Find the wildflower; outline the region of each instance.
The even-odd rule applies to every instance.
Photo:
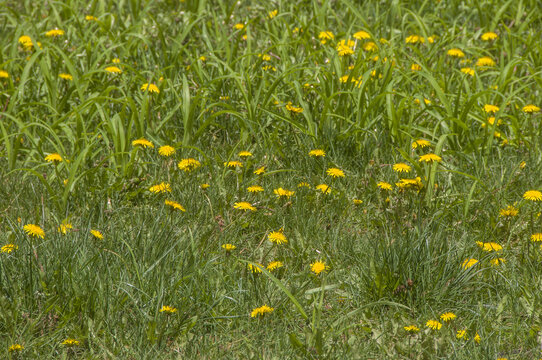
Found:
[[[331,192],[331,189],[329,185],[324,184],[320,184],[315,187],[316,189],[321,191],[322,193],[327,195],[328,194]]]
[[[332,40],[334,39],[334,35],[332,32],[328,31],[320,32],[320,33],[318,37],[319,38],[321,43],[324,44],[326,44],[328,40]]]
[[[122,61],[118,58],[114,58],[113,57],[112,62],[117,64],[121,62]]]
[[[246,211],[248,210],[252,211],[256,211],[256,208],[249,203],[247,202],[237,202],[234,204],[234,208]]]
[[[436,320],[429,320],[426,322],[426,326],[434,330],[440,330],[443,324]]]
[[[417,147],[424,148],[430,146],[430,142],[428,140],[422,139],[417,139],[419,140],[415,140],[412,144],[412,149],[414,149],[419,148]]]
[[[180,204],[177,202],[169,200],[165,200],[165,205],[170,207],[174,210],[178,210],[184,212],[186,211],[184,207]]]
[[[480,344],[481,340],[481,339],[480,335],[476,332],[474,339],[474,341],[478,344]]]
[[[28,224],[24,226],[23,229],[27,234],[27,235],[37,237],[44,239],[45,234],[43,230],[40,226],[33,224]]]
[[[279,197],[283,197],[290,198],[294,193],[294,191],[289,191],[291,190],[284,189],[280,187],[281,188],[275,189],[274,190],[274,194],[275,194]]]
[[[259,175],[260,175],[265,173],[265,166],[263,166],[259,168],[254,171],[254,174]]]
[[[293,106],[291,102],[288,102],[286,105],[286,109],[292,113],[301,113],[303,112],[303,108],[301,107]]]
[[[415,64],[415,63],[411,65],[411,70],[414,71],[420,71],[422,69],[420,65],[419,64]]]
[[[461,266],[462,266],[462,268],[466,270],[467,269],[477,264],[478,262],[479,261],[473,258],[468,258],[464,260]]]
[[[413,325],[408,325],[410,326],[406,326],[405,325],[404,330],[410,333],[412,333],[419,332],[420,330],[417,326]]]
[[[462,339],[467,340],[467,331],[465,330],[458,330],[456,334],[456,338],[458,339]]]
[[[166,145],[162,146],[161,146],[158,151],[161,156],[169,157],[170,156],[174,154],[175,154],[176,150],[172,146]]]
[[[171,192],[171,187],[169,183],[166,183],[162,182],[162,183],[152,186],[149,189],[149,191],[156,194],[160,193]]]
[[[154,84],[152,83],[146,83],[142,85],[140,89],[143,91],[147,91],[151,93],[155,93],[159,94],[160,92],[159,88]]]
[[[237,161],[228,161],[230,162],[225,162],[224,165],[225,167],[236,168],[242,168],[243,166],[243,164],[241,162]]]
[[[65,73],[61,73],[60,72],[59,77],[62,79],[70,81],[73,80],[73,76],[69,74]]]
[[[467,74],[471,76],[474,76],[475,72],[474,69],[473,69],[469,67],[463,67],[465,68],[461,68],[460,71],[465,74]]]
[[[208,59],[206,57],[202,55],[202,56],[199,57],[199,60],[203,62],[204,62]]]
[[[336,168],[331,168],[327,169],[326,173],[334,178],[341,177],[345,177],[343,170]]]
[[[86,15],[85,18],[86,21],[97,21],[98,19],[94,16],[90,15]]]
[[[353,36],[355,39],[362,40],[370,39],[371,37],[371,35],[367,32],[362,30],[362,31],[355,32]]]
[[[23,36],[19,37],[18,42],[22,45],[25,50],[31,50],[33,46],[31,38],[27,35],[21,35]]]
[[[50,30],[45,33],[45,36],[50,37],[56,37],[64,35],[66,33],[62,30],[58,29],[52,29],[54,30]]]
[[[8,352],[12,353],[13,352],[20,352],[25,348],[22,345],[18,344],[13,344],[8,348]]]
[[[309,152],[309,156],[318,157],[325,157],[325,151],[320,149],[314,149],[316,150],[312,150]]]
[[[203,190],[205,190],[210,187],[210,185],[206,183],[202,184],[201,183],[200,188]]]
[[[72,338],[66,338],[61,344],[65,346],[70,347],[78,346],[80,345],[80,341],[77,340]]]
[[[261,264],[257,263],[254,265],[252,264],[248,264],[247,269],[253,273],[260,273],[262,272],[262,268],[264,268],[265,267]]]
[[[445,322],[448,322],[455,319],[457,317],[454,313],[450,312],[444,312],[440,317],[441,320]]]
[[[283,267],[283,263],[280,261],[273,261],[267,265],[267,270],[272,271],[273,271],[279,268]]]
[[[523,198],[527,200],[534,201],[542,201],[542,192],[541,192],[537,190],[529,190],[524,193]]]
[[[69,230],[73,228],[71,223],[63,223],[61,224],[60,224],[58,228],[57,227],[58,232],[64,235],[66,235]]]
[[[336,50],[337,50],[339,56],[346,56],[354,54],[354,51],[351,49],[354,47],[355,43],[351,40],[341,40],[337,46]]]
[[[382,182],[382,181],[378,183],[377,186],[378,187],[383,190],[389,191],[392,190],[392,185],[386,182]]]
[[[542,241],[542,233],[536,233],[531,235],[531,241],[534,242],[538,242]]]
[[[448,56],[458,58],[463,58],[465,55],[463,51],[459,49],[455,48],[453,48],[449,50],[448,49],[447,54]]]
[[[272,313],[274,310],[274,308],[272,308],[266,305],[263,305],[263,306],[253,309],[251,313],[251,317],[254,318],[260,316],[264,316],[264,314],[268,313]]]
[[[301,187],[305,187],[309,188],[311,187],[310,184],[309,184],[306,182],[301,182],[296,186],[300,188]]]
[[[100,231],[91,229],[90,232],[94,237],[98,239],[103,240],[104,236],[103,235]]]
[[[376,43],[371,41],[372,42],[367,42],[363,47],[364,50],[370,52],[378,50],[378,47]]]
[[[283,233],[283,229],[278,230],[280,231],[275,231],[271,232],[268,236],[268,240],[273,243],[276,243],[277,245],[284,244],[288,243],[288,241],[284,234]]]
[[[232,27],[236,30],[241,30],[245,28],[245,24],[241,23],[238,23],[236,24]]]
[[[497,258],[490,260],[490,263],[494,266],[499,266],[500,264],[504,264],[506,261],[506,259],[502,258]]]
[[[406,43],[409,44],[423,43],[425,42],[425,39],[422,37],[418,35],[409,35],[405,40]]]
[[[9,78],[9,76],[8,72],[4,70],[0,70],[0,78],[7,78],[5,79]]]
[[[329,270],[329,266],[326,265],[325,262],[320,261],[316,261],[310,265],[310,268],[313,273],[317,275],[324,271]]]
[[[201,163],[197,160],[192,158],[187,158],[189,159],[182,159],[178,164],[178,168],[183,171],[188,172],[192,171],[200,167]]]
[[[236,247],[236,246],[232,244],[228,243],[227,244],[223,244],[222,247],[226,252],[229,252],[237,248]]]
[[[0,252],[3,253],[11,253],[13,251],[18,249],[18,246],[13,244],[6,244],[0,248]]]
[[[411,171],[411,167],[408,165],[404,163],[398,163],[393,165],[393,170],[400,173],[405,172],[409,172]]]
[[[484,41],[490,41],[498,38],[498,35],[496,33],[492,32],[487,32],[481,35],[481,40]]]
[[[278,12],[278,10],[276,9],[274,10],[269,12],[268,15],[269,19],[272,19],[277,16]]]
[[[494,242],[482,243],[484,242],[477,242],[477,245],[484,251],[490,252],[495,251],[497,252],[503,249],[503,248],[501,245]]]
[[[484,111],[487,113],[495,113],[499,111],[499,107],[494,105],[489,104],[485,104],[487,105],[484,105]]]
[[[177,312],[178,310],[177,308],[166,305],[163,305],[161,309],[158,311],[162,313],[163,312],[167,314],[172,314]]]
[[[106,67],[105,70],[110,73],[118,73],[118,74],[122,73],[122,71],[119,67],[115,66],[108,66],[110,67]]]
[[[540,108],[537,106],[530,104],[531,105],[527,105],[522,108],[522,111],[526,113],[535,113],[540,112]]]
[[[57,162],[62,162],[63,160],[60,154],[56,153],[54,153],[47,155],[44,159],[45,161],[50,162],[56,163]]]
[[[145,138],[142,138],[132,141],[132,146],[140,146],[144,148],[151,147],[149,148],[154,148],[154,144],[148,140],[145,139]]]
[[[251,152],[247,151],[242,151],[240,152],[239,152],[238,156],[243,158],[247,157],[251,157],[254,155]]]
[[[419,162],[441,162],[442,158],[436,154],[430,153],[428,154],[427,154],[420,156]]]
[[[507,217],[512,217],[517,216],[517,215],[519,211],[518,209],[511,205],[510,205],[503,209],[500,209],[499,214],[500,216]]]
[[[476,63],[476,66],[481,67],[492,67],[496,65],[495,61],[489,57],[482,57],[478,59]]]
[[[264,190],[264,188],[258,185],[252,185],[254,186],[249,186],[247,189],[248,192],[254,193],[259,192],[263,192]]]
[[[414,189],[419,191],[423,188],[423,184],[420,177],[416,177],[415,179],[400,179],[400,181],[395,185],[401,190],[410,189]]]
[[[358,199],[353,199],[353,204],[356,205],[360,205],[364,202],[362,200]]]

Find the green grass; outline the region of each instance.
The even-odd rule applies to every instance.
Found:
[[[0,1],[0,67],[9,77],[0,77],[0,246],[12,244],[18,248],[0,253],[0,357],[11,359],[82,358],[87,359],[282,358],[337,359],[532,359],[541,357],[542,250],[530,235],[542,232],[541,203],[523,199],[524,192],[542,188],[542,115],[521,110],[530,103],[541,107],[542,23],[538,1],[297,1],[279,2],[98,0],[41,1]],[[363,29],[372,39],[357,40],[352,56],[339,57],[335,46]],[[435,331],[426,327],[427,320],[438,320],[445,311],[458,316]],[[281,261],[283,268],[254,274],[246,266]],[[190,173],[178,169],[178,161],[195,157],[202,165]],[[22,227],[36,223],[45,231],[44,239],[27,235]],[[279,245],[269,242],[268,233],[282,229],[289,242]],[[418,177],[422,188],[399,190],[397,182]],[[171,193],[153,194],[148,188],[163,182],[171,185]],[[484,252],[476,242],[501,244],[501,251]],[[488,103],[499,107],[492,125],[483,107]],[[495,67],[481,68],[475,62],[485,55],[495,60]],[[252,319],[251,312],[264,304],[274,312]],[[172,145],[177,152],[169,158],[158,154],[159,146]],[[395,173],[391,167],[398,162],[410,165],[410,173]],[[281,187],[296,192],[289,198],[278,198],[273,191]],[[179,202],[187,212],[174,211],[163,203],[166,199]],[[442,162],[420,162],[421,154],[439,154]],[[498,213],[511,204],[519,213],[507,219]],[[450,48],[460,48],[466,55],[461,60],[446,55]],[[239,201],[251,202],[256,212],[234,209]],[[310,270],[316,260],[330,267],[317,275]],[[322,31],[331,31],[335,38],[322,45],[318,37]],[[155,148],[136,147],[131,142],[145,137]],[[347,176],[334,179],[325,172],[336,166]],[[64,159],[59,163],[45,162],[45,157],[56,152]],[[430,147],[412,149],[416,139],[428,139]],[[30,51],[17,41],[23,34],[31,37]],[[487,30],[499,34],[493,42],[480,40]],[[406,44],[409,35],[423,36],[425,43]],[[140,89],[146,82],[158,86],[155,94]],[[66,34],[50,38],[44,34],[57,27]],[[325,149],[326,157],[308,156],[312,149]],[[242,161],[243,168],[226,168],[227,161]],[[421,331],[409,335],[403,327],[415,324]],[[462,263],[472,257],[479,263],[465,270]],[[57,230],[63,222],[73,225],[65,235]],[[80,342],[74,348],[61,344],[70,337]],[[262,185],[263,193],[248,193],[250,185]],[[159,312],[164,305],[176,307],[176,314]],[[315,188],[322,183],[332,187],[328,195]],[[391,192],[378,188],[380,181],[391,183]],[[378,46],[373,52],[363,49],[371,40]],[[468,339],[457,339],[457,330],[466,330]],[[21,352],[7,350],[16,343],[25,347]],[[89,230],[99,230],[105,238],[97,240]],[[253,157],[240,158],[239,151],[251,151]],[[221,245],[229,243],[237,247],[229,253]],[[287,105],[303,108],[299,114],[288,110]],[[107,72],[109,66],[119,67],[121,74]],[[472,76],[460,70],[466,66],[475,70]],[[72,76],[71,81],[58,77],[61,72]],[[265,165],[265,174],[253,173]],[[490,261],[505,259],[496,267]]]

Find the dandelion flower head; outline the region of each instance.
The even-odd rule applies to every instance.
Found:
[[[272,308],[266,305],[263,305],[263,306],[253,309],[251,313],[251,317],[253,318],[260,317],[258,316],[262,317],[266,314],[269,314],[273,312],[274,310],[274,308]]]
[[[168,157],[174,154],[175,154],[176,150],[171,146],[167,145],[163,145],[165,146],[162,146],[158,149],[159,155],[163,156]]]
[[[325,262],[319,261],[313,262],[310,266],[311,271],[315,274],[318,275],[322,272],[329,270],[329,266],[326,265]]]
[[[246,211],[250,210],[251,211],[257,211],[255,210],[257,209],[248,202],[237,202],[234,204],[234,208],[237,209]]]
[[[278,245],[288,243],[288,241],[286,237],[283,233],[283,229],[280,229],[280,230],[269,233],[268,238],[269,241]]]
[[[139,146],[144,148],[151,147],[149,148],[154,148],[154,144],[148,140],[145,139],[145,138],[142,138],[132,141],[132,146]]]
[[[39,226],[34,224],[26,224],[28,225],[24,225],[23,229],[29,236],[38,237],[44,239],[45,234],[43,229]]]
[[[440,330],[443,324],[436,320],[429,320],[426,322],[426,326],[431,329],[436,330]]]
[[[197,160],[193,158],[189,158],[185,159],[182,159],[178,164],[178,168],[186,172],[190,172],[200,167],[201,163]]]

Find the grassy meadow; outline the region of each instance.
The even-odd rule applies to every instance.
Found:
[[[537,0],[411,0],[370,1],[338,0],[247,1],[211,0],[70,0],[56,1],[0,0],[0,359],[542,359],[542,78],[542,3]]]

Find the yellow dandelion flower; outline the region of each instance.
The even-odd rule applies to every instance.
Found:
[[[413,325],[408,325],[410,326],[406,326],[405,325],[404,330],[410,333],[415,333],[420,331],[420,330],[417,326]]]
[[[474,69],[473,69],[469,67],[465,67],[460,69],[461,72],[468,75],[473,76],[475,75],[475,73]]]
[[[426,327],[427,327],[433,330],[440,330],[443,324],[436,320],[428,320],[426,323]]]
[[[227,252],[228,252],[232,251],[236,249],[236,246],[232,244],[228,243],[227,244],[223,244],[221,247]]]
[[[269,314],[273,312],[274,310],[274,308],[272,308],[266,305],[263,305],[263,306],[253,309],[251,313],[251,317],[254,318],[258,317],[262,317],[266,314]]]
[[[405,40],[406,44],[410,44],[423,43],[425,42],[425,39],[422,37],[418,35],[409,35]]]
[[[258,273],[262,273],[262,269],[265,267],[261,264],[257,263],[255,265],[251,264],[248,264],[247,266],[248,270],[255,274]]]
[[[272,19],[277,16],[278,12],[278,10],[276,9],[274,10],[269,12],[268,15],[269,19]]]
[[[242,168],[243,166],[243,164],[241,162],[237,161],[227,161],[229,162],[225,162],[224,165],[225,167],[234,168]]]
[[[412,149],[415,149],[419,147],[422,148],[428,147],[431,145],[429,141],[424,139],[417,139],[419,140],[415,140],[412,144]]]
[[[503,248],[501,245],[494,242],[482,243],[484,242],[477,242],[478,246],[482,248],[483,251],[491,252],[493,251],[497,252],[502,250]]]
[[[206,183],[202,184],[201,183],[200,188],[203,190],[205,190],[210,187],[210,185]]]
[[[386,182],[381,181],[381,182],[378,183],[377,186],[378,187],[383,190],[389,191],[392,190],[392,185]]]
[[[50,30],[45,33],[45,36],[50,37],[55,37],[62,36],[66,33],[62,30],[58,29],[52,29],[54,30]]]
[[[122,61],[118,58],[113,58],[112,61],[112,63],[118,64]]]
[[[309,152],[309,156],[316,157],[325,157],[326,154],[324,150],[318,149],[314,149]]]
[[[413,179],[400,179],[400,180],[396,185],[400,190],[413,189],[419,191],[423,188],[423,184],[420,177],[417,177]]]
[[[490,41],[498,38],[498,35],[496,33],[492,32],[487,32],[481,35],[481,40],[484,41]]]
[[[94,16],[90,15],[86,15],[85,18],[86,21],[98,21],[98,19]]]
[[[289,191],[291,190],[284,189],[280,187],[281,188],[275,189],[274,190],[274,194],[278,196],[279,197],[285,197],[287,198],[291,197],[294,193],[294,191]]]
[[[314,274],[318,275],[323,272],[329,270],[329,266],[326,265],[325,262],[320,261],[316,261],[310,265],[310,269]]]
[[[358,199],[353,199],[353,204],[356,205],[360,205],[364,202],[362,200]]]
[[[238,202],[234,203],[234,209],[244,210],[245,212],[248,210],[252,211],[256,211],[256,208],[251,204],[248,202]]]
[[[354,41],[350,40],[341,40],[338,44],[336,49],[338,53],[339,56],[348,56],[354,54],[353,48],[355,44]]]
[[[419,64],[415,64],[415,63],[411,65],[411,70],[414,71],[420,71],[422,68]]]
[[[455,319],[457,317],[454,313],[450,312],[444,312],[440,317],[441,320],[445,322],[448,322]]]
[[[502,258],[496,258],[491,260],[490,261],[491,265],[496,266],[500,266],[502,264],[506,263],[506,259]]]
[[[283,233],[283,230],[281,229],[278,231],[274,231],[270,233],[269,232],[268,239],[269,241],[278,245],[289,243],[286,237]]]
[[[280,261],[273,261],[267,265],[267,270],[272,271],[273,271],[279,268],[283,267],[283,263]]]
[[[172,146],[166,145],[162,146],[158,149],[159,155],[163,156],[168,157],[174,154],[175,154],[176,150]]]
[[[18,344],[13,344],[8,348],[8,352],[13,353],[20,352],[25,348],[22,345]]]
[[[534,201],[542,201],[542,192],[541,192],[537,190],[529,190],[524,193],[523,198],[527,200]]]
[[[184,207],[180,204],[177,202],[169,200],[165,200],[165,205],[170,207],[174,210],[178,210],[184,212],[186,211]]]
[[[103,234],[100,231],[92,229],[91,228],[90,232],[94,237],[98,239],[103,240],[104,238]]]
[[[315,187],[316,189],[321,191],[323,194],[327,194],[326,195],[331,193],[331,187],[328,185],[324,184],[320,184]]]
[[[47,162],[54,162],[52,163],[62,162],[63,160],[60,154],[56,153],[53,153],[48,155],[43,159]]]
[[[467,331],[465,330],[458,330],[456,334],[456,338],[458,339],[462,339],[466,340],[468,339],[467,336]]]
[[[265,166],[263,166],[259,168],[254,171],[254,174],[259,175],[260,175],[264,174],[266,170],[265,171]]]
[[[411,166],[407,165],[409,164],[401,163],[397,163],[393,165],[393,170],[399,173],[405,172],[407,173],[411,171]]]
[[[330,31],[322,31],[324,32],[320,32],[318,38],[319,38],[321,43],[324,44],[326,44],[328,40],[333,40],[334,38],[334,34]]]
[[[6,244],[0,248],[0,252],[3,253],[11,253],[13,251],[18,249],[18,246],[14,244]]]
[[[344,171],[338,168],[330,168],[328,169],[327,169],[326,173],[330,176],[334,178],[341,177],[345,177]]]
[[[542,233],[536,233],[531,235],[531,241],[534,242],[541,242],[542,240]]]
[[[478,262],[479,261],[473,258],[468,258],[464,260],[461,266],[462,266],[462,268],[466,270],[467,269],[477,264]]]
[[[492,67],[496,65],[495,61],[489,57],[482,57],[478,59],[476,63],[476,66],[481,67]]]
[[[484,107],[484,111],[487,113],[495,113],[499,111],[499,107],[491,104],[485,104]]]
[[[106,71],[110,73],[114,73],[118,74],[122,73],[122,71],[119,67],[115,66],[108,66],[110,67],[106,67],[105,70]]]
[[[251,152],[247,151],[242,151],[238,153],[238,156],[244,158],[248,157],[252,157],[254,155]]]
[[[435,154],[431,153],[427,154],[425,154],[421,156],[420,157],[419,162],[441,162],[442,158],[439,156]]]
[[[162,183],[152,186],[149,189],[149,191],[156,194],[160,193],[171,192],[171,187],[169,183],[162,182]]]
[[[364,51],[370,52],[378,50],[378,46],[375,42],[369,41],[371,42],[367,42],[363,47]]]
[[[166,305],[163,305],[161,309],[158,311],[161,313],[172,314],[177,312],[178,310],[177,308]]]
[[[299,188],[304,187],[311,188],[311,185],[306,182],[301,182],[296,186]]]
[[[60,224],[58,228],[57,227],[58,232],[62,234],[62,235],[66,235],[70,229],[71,230],[73,228],[72,224],[67,222],[65,223]]]
[[[236,30],[241,30],[245,28],[245,24],[241,23],[238,23],[236,24],[232,27]]]
[[[286,105],[286,109],[292,113],[296,114],[304,112],[302,107],[293,106],[291,102],[288,102]]]
[[[501,209],[500,208],[499,214],[500,216],[507,217],[512,217],[517,216],[517,215],[519,211],[518,209],[511,205],[510,205],[505,208]]]
[[[528,113],[536,113],[540,112],[540,108],[537,106],[531,104],[524,106],[522,109],[523,112]]]
[[[155,93],[159,94],[160,92],[159,88],[154,84],[152,83],[146,83],[142,85],[140,89],[143,91],[147,91],[151,93]]]
[[[186,172],[190,172],[200,167],[201,163],[197,160],[192,158],[188,158],[186,159],[182,159],[178,164],[178,168]]]
[[[59,78],[70,81],[73,80],[73,76],[69,74],[65,73],[60,73],[59,76]]]
[[[366,40],[371,38],[371,35],[367,32],[362,30],[357,32],[352,36],[356,39],[361,40]]]
[[[78,346],[80,345],[80,341],[77,340],[72,338],[66,338],[61,344],[67,347],[73,347]]]
[[[264,190],[264,188],[258,185],[252,185],[254,186],[249,186],[247,189],[248,192],[254,193],[259,192],[263,192]]]
[[[33,44],[31,38],[27,35],[21,35],[23,36],[19,37],[18,42],[22,45],[25,50],[30,50],[33,48]]]
[[[465,56],[464,52],[460,49],[456,48],[453,48],[449,50],[448,49],[447,54],[448,56],[457,58],[461,58],[465,57]]]
[[[154,144],[148,140],[145,139],[145,138],[142,138],[132,141],[132,146],[139,146],[144,148],[151,147],[149,148],[154,148]]]
[[[474,339],[474,341],[478,344],[480,344],[481,340],[481,339],[480,335],[476,332]]]
[[[43,229],[39,226],[34,224],[26,224],[28,225],[24,225],[23,229],[29,236],[38,237],[44,239],[45,234]]]
[[[9,78],[9,76],[8,72],[4,70],[0,70],[0,78],[5,78],[5,79]]]

